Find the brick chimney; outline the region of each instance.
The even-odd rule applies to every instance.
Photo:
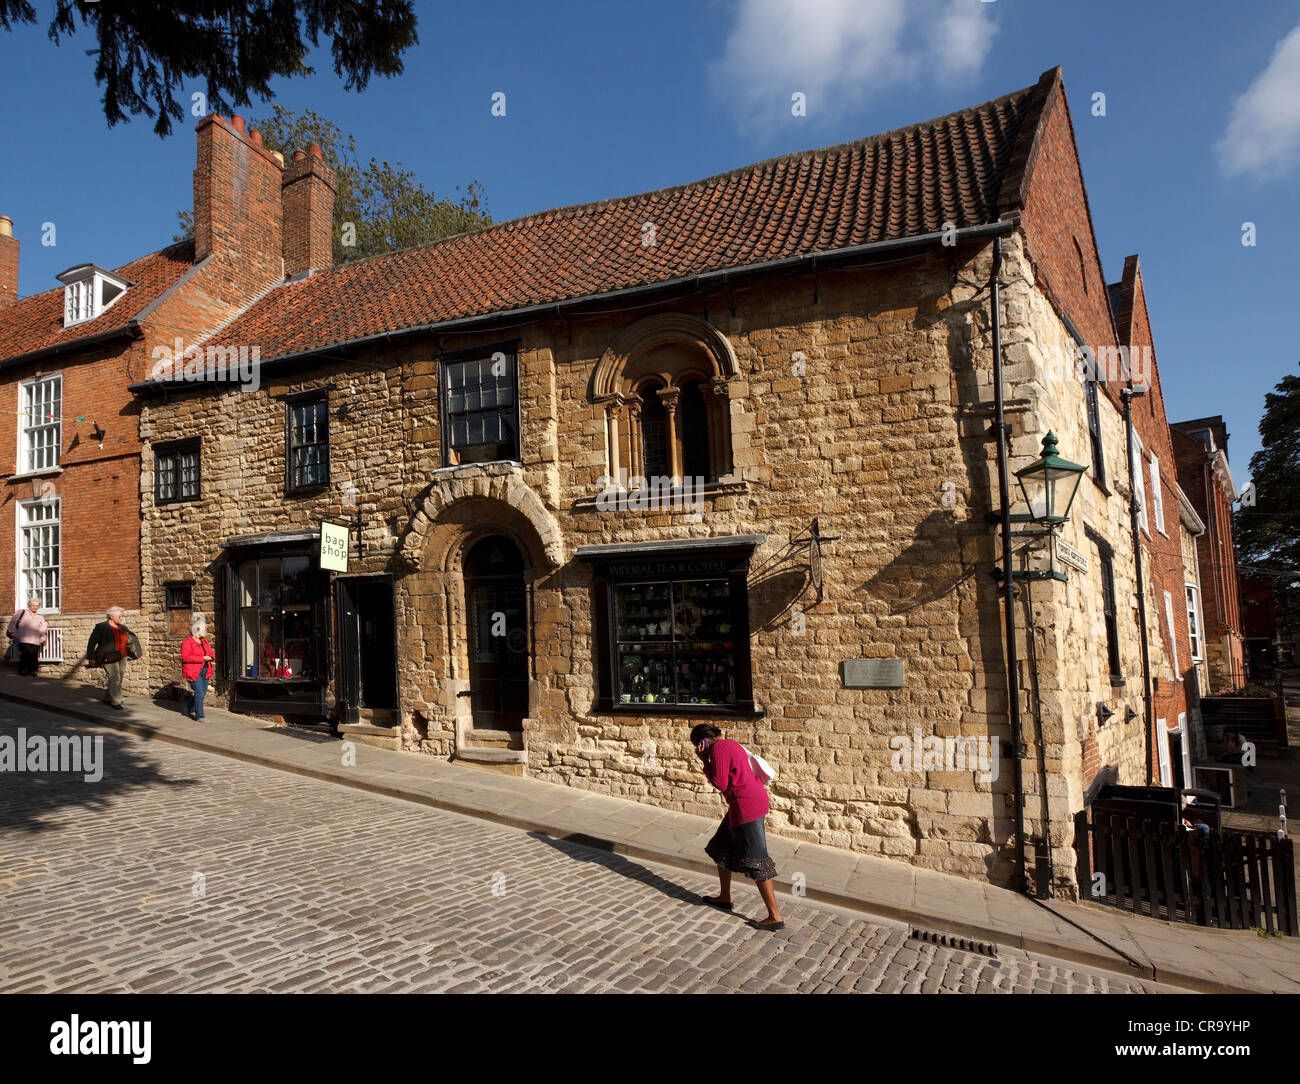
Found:
[[[333,216],[336,187],[335,171],[325,162],[320,145],[313,143],[306,151],[294,150],[292,161],[284,167],[282,179],[283,211],[283,252],[286,277],[291,277],[306,271],[327,269],[332,266],[332,244]]]
[[[11,218],[0,214],[0,308],[13,304],[18,300],[18,279],[20,242],[13,235]]]
[[[259,132],[248,133],[244,118],[236,115],[230,121],[213,113],[197,124],[197,160],[194,175],[194,229],[196,262],[210,255],[221,267],[233,294],[251,296],[283,277],[283,242],[280,163],[263,146]]]

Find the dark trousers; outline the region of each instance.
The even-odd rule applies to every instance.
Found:
[[[39,657],[41,650],[41,645],[24,643],[19,642],[18,646],[19,652],[19,674],[25,676],[35,676],[39,666]]]

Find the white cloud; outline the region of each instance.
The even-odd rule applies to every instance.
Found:
[[[976,76],[988,54],[994,32],[990,5],[974,0],[741,0],[722,55],[710,68],[714,91],[731,104],[742,127],[756,132],[791,119],[792,93],[805,94],[809,119],[827,119],[863,103],[882,90],[922,78],[943,83]]]
[[[1268,65],[1245,92],[1235,100],[1225,133],[1215,148],[1221,168],[1226,175],[1251,174],[1263,179],[1281,176],[1293,170],[1300,162],[1300,25],[1278,43]]]

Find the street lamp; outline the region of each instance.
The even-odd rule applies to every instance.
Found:
[[[1066,522],[1081,479],[1087,467],[1062,458],[1057,451],[1057,439],[1051,431],[1042,439],[1042,456],[1015,474],[1029,512],[1010,514],[1006,519],[1012,523],[1034,523],[1041,529],[1010,532],[1015,535],[1048,538],[1048,570],[1011,570],[1012,580],[1041,580],[1052,579],[1066,581],[1066,574],[1056,568],[1054,536],[1057,528]],[[993,575],[1000,580],[1004,574],[1002,568],[996,568]],[[995,513],[990,516],[991,521],[1001,518]]]
[[[1057,439],[1051,431],[1042,440],[1042,455],[1032,464],[1015,473],[1030,514],[1024,518],[1046,526],[1050,531],[1068,520],[1069,511],[1086,467],[1064,459],[1057,454]]]

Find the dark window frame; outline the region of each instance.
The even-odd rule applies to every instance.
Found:
[[[489,359],[497,351],[507,356],[511,369],[511,385],[514,438],[513,456],[488,460],[471,460],[466,464],[494,462],[519,462],[522,454],[522,414],[519,390],[519,365],[518,348],[521,340],[512,340],[478,347],[441,353],[438,357],[438,388],[441,452],[441,460],[444,466],[457,465],[462,461],[455,459],[457,449],[452,440],[452,425],[453,413],[449,408],[450,389],[449,370],[451,365],[471,361]],[[496,413],[501,408],[491,410],[457,411],[454,415]],[[466,445],[467,448],[480,448],[488,445]]]
[[[1085,380],[1085,392],[1088,429],[1091,447],[1092,469],[1091,475],[1094,483],[1109,496],[1109,491],[1106,481],[1103,437],[1100,418],[1100,400],[1097,376],[1093,374]]]
[[[191,580],[164,581],[164,609],[169,612],[180,610],[193,610],[193,589],[197,581]],[[187,593],[187,599],[184,605],[173,605],[171,591],[183,588]]]
[[[722,552],[678,553],[662,557],[648,555],[603,558],[593,563],[594,645],[597,656],[597,699],[591,711],[602,714],[643,716],[716,716],[753,717],[764,714],[754,706],[749,609],[748,565],[750,553],[748,549]],[[734,686],[734,703],[727,704],[622,702],[616,687],[619,671],[619,642],[616,638],[616,586],[623,585],[670,584],[722,581],[727,583],[729,598]],[[673,565],[681,565],[707,563],[710,569],[674,570]],[[623,571],[629,566],[640,566],[636,572]],[[673,666],[681,662],[673,654]]]
[[[1085,533],[1093,543],[1098,553],[1103,596],[1103,613],[1106,627],[1109,679],[1111,686],[1122,686],[1126,684],[1120,652],[1119,638],[1118,611],[1115,593],[1114,566],[1114,549],[1096,531],[1085,527]]]
[[[169,441],[154,446],[154,503],[158,506],[196,501],[202,499],[202,442],[200,437]],[[180,457],[192,451],[196,456],[194,490],[192,496],[183,493]],[[174,492],[173,496],[165,496],[162,491],[162,464],[164,460],[173,460]]]
[[[285,495],[317,493],[330,485],[330,448],[331,424],[329,396],[329,389],[313,389],[284,397],[285,411],[285,433],[284,437],[285,457]],[[323,447],[322,479],[301,483],[295,480],[294,461],[294,411],[299,408],[318,404],[323,407],[323,439],[311,445],[304,444],[299,447]]]

